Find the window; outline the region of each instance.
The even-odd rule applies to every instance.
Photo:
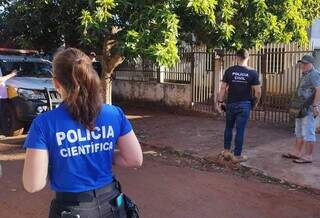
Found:
[[[17,70],[18,72],[18,77],[41,77],[50,78],[52,77],[51,70],[51,64],[47,63],[37,62],[11,62],[1,61],[0,64],[0,68],[1,66],[3,76],[7,75],[13,71],[13,70]]]

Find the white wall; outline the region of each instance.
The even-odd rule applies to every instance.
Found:
[[[112,90],[114,96],[119,98],[136,101],[159,102],[169,106],[176,106],[184,108],[188,108],[191,107],[192,97],[192,91],[191,84],[175,84],[167,83],[147,82],[143,82],[124,80],[114,80]]]
[[[315,48],[320,48],[320,18],[316,20],[313,24],[311,30],[311,41],[313,44]]]

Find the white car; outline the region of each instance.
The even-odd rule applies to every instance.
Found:
[[[15,70],[17,71],[17,76],[7,81],[3,84],[1,84],[2,97],[0,105],[1,117],[1,128],[4,135],[9,136],[14,136],[22,134],[25,127],[29,125],[35,117],[39,114],[52,109],[61,103],[61,99],[60,97],[54,88],[52,81],[52,65],[50,61],[43,59],[32,52],[22,54],[18,52],[22,50],[15,50],[9,49],[4,51],[3,48],[0,52],[0,76],[4,76]]]

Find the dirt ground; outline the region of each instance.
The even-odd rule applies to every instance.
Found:
[[[235,218],[271,218],[320,218],[320,196],[292,190],[276,185],[262,183],[252,178],[242,178],[229,173],[225,173],[195,169],[192,162],[185,164],[176,156],[169,154],[163,155],[151,152],[146,147],[145,160],[142,169],[115,169],[116,174],[121,181],[125,192],[137,202],[141,210],[141,218],[148,218]],[[12,160],[2,161],[4,175],[0,180],[0,218],[47,218],[49,203],[53,195],[48,187],[39,193],[31,194],[24,192],[21,183],[21,175],[23,164],[23,150],[13,145],[1,145],[0,158],[3,159],[7,158]]]
[[[225,122],[222,118],[196,114],[197,113],[184,115],[186,114],[168,112],[156,107],[152,108],[125,106],[124,109],[133,125],[135,130],[141,141],[149,145],[160,147],[173,147],[178,150],[187,150],[201,156],[206,156],[207,154],[219,152],[223,150],[223,142]],[[250,121],[247,128],[244,149],[245,151],[250,148],[258,146],[267,146],[271,143],[277,143],[278,140],[291,135],[292,139],[292,135],[287,129],[278,127],[260,122]]]
[[[221,168],[214,165],[203,167],[198,162],[173,152],[159,152],[166,147],[174,147],[188,150],[200,156],[220,151],[222,135],[221,131],[222,121],[201,117],[183,116],[165,113],[155,110],[149,113],[144,110],[126,109],[140,139],[144,143],[145,156],[143,167],[139,169],[125,169],[115,168],[116,174],[121,181],[125,192],[137,202],[140,208],[142,218],[270,218],[320,218],[320,195],[294,189],[284,185],[268,183],[253,176],[238,175],[232,171]],[[23,165],[24,151],[21,147],[24,137],[4,140],[0,144],[0,159],[3,169],[3,176],[0,180],[0,218],[43,218],[47,217],[50,201],[53,196],[48,186],[40,193],[30,194],[23,190],[21,182],[21,174]],[[258,134],[263,134],[262,130],[251,124],[249,128],[249,136],[247,140],[250,148],[256,146]],[[273,136],[268,135],[260,140],[260,145],[266,145],[288,134],[286,130],[278,129]],[[177,122],[183,124],[177,126]]]
[[[170,147],[183,152],[188,152],[194,156],[202,157],[215,156],[223,150],[223,143],[225,122],[220,118],[201,115],[197,113],[185,115],[179,112],[168,113],[168,111],[154,107],[124,106],[125,111],[132,123],[138,136],[143,143],[161,148]],[[283,153],[290,151],[295,141],[293,129],[291,129],[261,122],[250,121],[246,133],[244,148],[244,154],[248,156],[249,160],[243,166],[256,169],[266,175],[297,185],[314,189],[320,190],[320,142],[318,142],[314,152],[312,164],[299,165],[281,157]]]

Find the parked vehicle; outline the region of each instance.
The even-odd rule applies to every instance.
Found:
[[[25,127],[29,125],[35,117],[39,114],[57,107],[61,102],[61,98],[54,88],[52,81],[52,66],[51,62],[40,57],[37,51],[26,50],[4,49],[0,49],[0,76],[5,76],[15,70],[17,71],[17,76],[5,82],[1,87],[6,93],[4,98],[0,99],[1,127],[3,134],[7,136],[14,136],[21,135],[23,132]]]

